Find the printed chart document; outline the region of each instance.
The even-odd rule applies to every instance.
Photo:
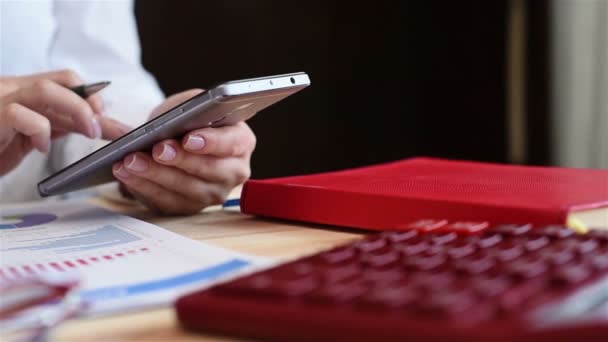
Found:
[[[38,273],[65,273],[76,272],[83,281],[78,293],[90,304],[88,314],[94,314],[129,310],[148,306],[156,306],[171,303],[181,294],[254,269],[258,266],[268,264],[265,260],[238,253],[192,240],[145,222],[88,205],[72,202],[53,204],[44,204],[15,209],[0,210],[0,279],[6,280]]]

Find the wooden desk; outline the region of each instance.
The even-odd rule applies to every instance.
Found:
[[[219,208],[211,208],[203,213],[190,217],[164,218],[154,217],[138,207],[116,205],[106,201],[96,200],[95,204],[148,221],[175,232],[191,238],[242,252],[284,260],[310,254],[329,247],[357,239],[363,232],[354,230],[336,229],[314,225],[289,223],[278,221],[255,218],[232,211],[224,211]],[[61,326],[53,335],[54,340],[63,341],[195,341],[227,341],[227,338],[191,334],[180,329],[171,308],[93,319],[74,321]],[[608,226],[608,209],[591,211],[577,217],[591,226]]]

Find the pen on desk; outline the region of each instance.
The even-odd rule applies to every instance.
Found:
[[[70,88],[71,90],[81,97],[85,99],[97,92],[108,86],[111,82],[109,81],[104,81],[100,82],[89,84],[82,85]]]

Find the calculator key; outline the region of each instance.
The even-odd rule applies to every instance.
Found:
[[[491,258],[487,257],[475,258],[469,257],[467,258],[459,259],[454,265],[456,269],[467,274],[472,275],[480,274],[488,271],[494,268],[497,264]]]
[[[554,266],[561,266],[566,264],[574,260],[576,257],[573,252],[567,251],[561,251],[559,252],[555,252],[544,256],[545,259]]]
[[[478,247],[483,249],[491,247],[496,245],[502,241],[502,236],[499,234],[490,234],[492,235],[483,236],[479,238],[476,243]]]
[[[399,248],[400,252],[406,257],[411,256],[418,254],[420,254],[425,251],[430,247],[430,243],[426,241],[416,241],[418,242],[412,244],[403,246],[404,247]]]
[[[428,256],[440,254],[445,254],[445,253],[448,248],[446,245],[439,245],[433,244],[427,248],[422,254],[426,256]]]
[[[564,238],[569,237],[575,234],[574,230],[568,228],[563,226],[551,225],[552,226],[547,226],[540,228],[535,231],[536,234],[541,234],[550,237],[558,238],[560,239]]]
[[[431,239],[432,243],[439,245],[445,244],[453,241],[457,239],[457,234],[453,232],[448,232],[446,233],[434,235]]]
[[[597,249],[599,245],[597,240],[585,236],[579,238],[563,240],[556,243],[558,247],[563,248],[561,249],[573,251],[579,255],[583,255],[591,252]]]
[[[584,254],[586,254],[594,251],[598,248],[599,244],[598,244],[597,240],[589,238],[590,239],[584,239],[580,244],[577,249],[579,253]]]
[[[361,260],[364,264],[374,268],[378,268],[390,266],[400,260],[400,256],[399,252],[395,251],[390,251],[383,254],[374,255],[376,254],[369,254],[362,256]]]
[[[418,231],[416,230],[408,230],[406,231],[400,231],[394,232],[384,233],[384,237],[393,243],[400,243],[411,239],[418,236]]]
[[[373,239],[366,239],[356,242],[354,246],[358,250],[364,253],[377,251],[386,247],[388,243],[387,242],[384,238],[380,237]]]
[[[549,270],[548,266],[542,259],[524,258],[520,258],[506,266],[506,270],[511,274],[517,277],[524,278],[532,278],[540,275]]]
[[[492,229],[494,232],[506,235],[514,236],[518,236],[526,234],[530,232],[534,227],[530,224],[503,224],[499,225]]]
[[[539,236],[539,237],[529,239],[529,240],[524,243],[524,246],[527,251],[535,251],[540,249],[548,245],[550,241],[547,237],[543,236]]]
[[[508,262],[513,260],[523,255],[525,251],[523,247],[520,245],[510,243],[506,244],[503,244],[490,252],[489,250],[485,252],[492,255],[497,259],[502,262]]]
[[[410,223],[404,227],[408,229],[413,229],[418,231],[422,233],[427,233],[438,229],[448,224],[448,220],[443,220],[423,219],[425,220],[420,220]]]
[[[441,228],[442,231],[451,231],[456,233],[465,235],[474,234],[481,232],[489,227],[489,223],[484,221],[480,222],[456,222],[446,225]]]
[[[552,279],[553,283],[560,285],[569,285],[578,283],[584,281],[592,275],[592,270],[588,267],[584,265],[574,264],[576,265],[569,265],[561,267],[553,274]]]
[[[451,246],[446,252],[446,253],[449,257],[453,259],[457,259],[468,256],[472,254],[476,251],[476,249],[473,245],[469,244],[464,244],[466,245],[456,246]]]
[[[420,256],[409,258],[405,260],[405,266],[413,269],[426,271],[430,270],[435,269],[445,264],[446,260],[445,256],[441,255],[436,255],[432,256],[423,257],[425,256]]]
[[[350,247],[345,248],[341,248],[336,250],[332,250],[321,254],[321,258],[330,264],[334,264],[343,263],[355,259],[356,253],[354,249]]]

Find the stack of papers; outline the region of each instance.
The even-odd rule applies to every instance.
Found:
[[[78,203],[44,204],[22,208],[0,210],[0,282],[37,274],[60,274],[77,273],[83,283],[77,293],[89,303],[87,314],[116,312],[170,304],[180,295],[256,269],[267,261],[192,240],[145,222],[133,218],[112,213],[103,209]]]

